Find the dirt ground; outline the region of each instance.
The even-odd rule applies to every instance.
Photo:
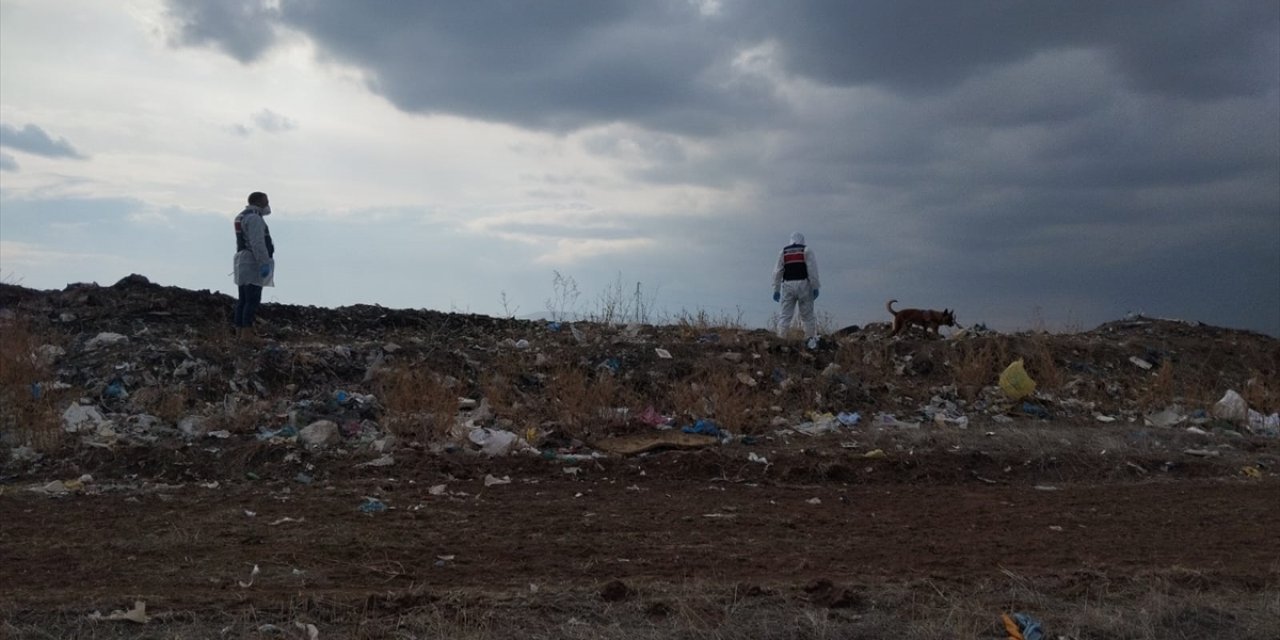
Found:
[[[1,611],[9,617],[8,630],[19,637],[132,637],[166,637],[165,625],[182,637],[258,636],[264,624],[304,638],[291,624],[304,619],[326,637],[434,637],[409,633],[413,618],[463,594],[508,601],[517,597],[526,623],[467,630],[476,638],[550,625],[549,637],[566,637],[560,609],[598,615],[631,602],[644,625],[668,616],[681,593],[735,592],[735,598],[781,598],[791,607],[859,617],[895,604],[881,601],[888,589],[931,583],[962,594],[1012,582],[1087,601],[1172,571],[1182,592],[1252,593],[1260,615],[1280,594],[1280,482],[1215,478],[1109,484],[1082,483],[989,485],[979,482],[935,484],[688,480],[632,467],[567,473],[555,462],[525,464],[509,471],[510,484],[484,485],[500,468],[477,469],[468,479],[447,474],[445,465],[427,456],[395,472],[307,486],[281,481],[219,483],[218,487],[123,482],[94,495],[46,496],[14,492],[0,497]],[[1277,637],[1280,621],[1249,620],[1246,607],[1187,637]],[[128,608],[135,600],[145,600],[152,623],[85,622],[91,611]],[[368,514],[359,510],[366,496],[376,496],[389,509]],[[1061,627],[1066,622],[1050,611],[1039,615]]]

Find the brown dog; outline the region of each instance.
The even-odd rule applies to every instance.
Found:
[[[918,325],[936,334],[940,334],[940,326],[956,326],[954,310],[944,309],[943,311],[915,309],[904,309],[896,312],[891,306],[898,300],[889,300],[885,307],[893,316],[893,326],[890,336],[896,335],[905,327],[912,324]]]

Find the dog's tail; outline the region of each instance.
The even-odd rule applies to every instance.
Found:
[[[886,309],[895,317],[899,314],[892,308],[892,304],[898,301],[894,299],[886,302]]]

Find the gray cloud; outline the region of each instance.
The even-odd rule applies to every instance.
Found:
[[[0,152],[0,171],[6,171],[15,172],[19,171],[19,165],[16,160],[12,155],[6,153]]]
[[[610,212],[616,225],[577,229],[510,223],[508,232],[561,237],[621,237],[638,228],[659,247],[684,247],[708,237],[716,241],[636,263],[721,282],[768,270],[778,243],[793,229],[805,231],[832,273],[827,286],[848,292],[843,299],[823,299],[834,308],[879,310],[887,297],[916,298],[911,304],[961,307],[987,321],[1055,299],[1087,316],[1133,310],[1229,322],[1280,333],[1280,180],[1280,5],[1267,0],[1106,2],[1089,0],[935,2],[926,0],[726,0],[719,11],[704,16],[692,2],[542,2],[519,6],[485,2],[369,5],[281,0],[278,5],[235,5],[260,18],[252,29],[286,29],[309,37],[321,58],[362,69],[370,89],[409,113],[444,113],[563,133],[598,126],[579,138],[585,150],[618,164],[634,179],[653,184],[691,184],[752,194],[729,210],[666,218],[659,226]],[[245,48],[242,21],[229,21],[221,10],[187,11],[188,27],[244,61],[261,55],[267,46]],[[536,196],[578,199],[578,190],[548,181]]]
[[[1105,0],[1054,0],[1026,3],[986,0],[944,4],[929,0],[813,0],[783,3],[753,0],[730,5],[751,35],[780,39],[788,66],[796,72],[833,85],[876,84],[914,93],[932,93],[947,89],[972,76],[1052,50],[1084,48],[1103,52],[1135,88],[1191,98],[1209,98],[1265,92],[1276,85],[1280,62],[1280,38],[1275,31],[1280,7],[1271,1],[1241,0],[1207,4],[1194,0],[1109,2]]]
[[[685,132],[719,130],[735,119],[759,119],[779,107],[770,87],[757,79],[729,73],[735,46],[689,3],[677,0],[647,2],[554,0],[523,5],[515,11],[506,3],[394,3],[376,7],[344,3],[280,2],[278,11],[260,2],[239,2],[224,7],[186,0],[169,2],[180,32],[174,44],[216,46],[245,63],[260,57],[273,40],[264,34],[273,24],[307,34],[318,46],[321,57],[363,68],[369,88],[407,112],[463,114],[468,117],[561,131],[616,121],[638,122],[652,128]]]
[[[64,138],[54,139],[40,127],[30,123],[20,129],[7,124],[0,124],[0,145],[33,154],[48,157],[65,157],[81,159],[86,157],[79,152]]]
[[[296,129],[298,126],[297,122],[287,117],[267,109],[264,109],[253,116],[254,123],[262,130],[269,133],[277,133],[284,132]]]
[[[945,4],[926,0],[803,0],[781,3],[764,0],[727,0],[720,12],[705,16],[694,3],[681,0],[647,2],[558,0],[523,5],[517,10],[502,2],[361,4],[250,0],[221,3],[169,0],[178,45],[216,46],[242,62],[252,62],[274,44],[276,27],[302,32],[316,43],[321,56],[364,69],[369,87],[405,111],[447,113],[561,131],[620,120],[677,133],[706,132],[772,121],[783,107],[771,81],[733,65],[742,52],[767,42],[777,44],[780,63],[793,74],[830,86],[878,86],[911,95],[948,93],[967,80],[1061,51],[1079,51],[1079,68],[1058,69],[1079,82],[1064,86],[1039,75],[1039,87],[1060,100],[1040,97],[1038,110],[1024,115],[1046,117],[1078,107],[1094,93],[1084,81],[1112,70],[1127,89],[1186,99],[1210,100],[1233,96],[1263,96],[1280,85],[1280,4],[1251,0],[1204,3],[1197,0],[1110,2],[1098,0],[1013,3],[997,0]],[[1037,77],[1022,77],[1029,91]]]
[[[256,131],[261,131],[267,133],[282,133],[298,129],[298,123],[292,119],[268,109],[264,109],[251,116],[252,123],[248,125],[239,123],[229,126],[228,131],[237,137],[248,137]]]
[[[278,12],[271,8],[270,3],[257,0],[225,0],[217,2],[207,2],[203,0],[169,0],[168,5],[168,16],[175,28],[175,33],[171,34],[171,42],[176,45],[187,46],[214,46],[242,63],[250,63],[258,59],[275,44],[274,19],[278,18]]]

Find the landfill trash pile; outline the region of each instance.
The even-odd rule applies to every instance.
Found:
[[[1186,450],[1280,436],[1280,342],[1268,336],[1177,321],[1130,317],[1077,335],[957,331],[949,340],[918,335],[889,338],[887,324],[848,330],[811,352],[759,329],[541,322],[361,305],[331,309],[266,303],[259,344],[237,343],[226,327],[233,300],[222,294],[159,286],[135,274],[107,287],[77,284],[60,291],[37,291],[11,285],[0,288],[4,322],[24,328],[33,378],[4,389],[11,402],[38,403],[48,412],[8,412],[1,440],[10,475],[48,463],[50,450],[128,452],[179,447],[220,455],[244,445],[279,448],[304,476],[313,457],[360,457],[360,468],[392,464],[397,449],[487,456],[572,457],[695,448],[697,443],[800,449],[830,440],[863,452],[886,448],[885,437],[903,436],[917,449],[922,435],[966,431],[978,434],[1045,423],[1142,428],[1140,437],[1158,442],[1164,432],[1175,449],[1189,435],[1208,440]],[[706,437],[696,441],[660,435],[667,430]],[[57,437],[51,436],[50,413],[56,413]]]
[[[958,622],[987,636],[1170,637],[1189,623],[1219,624],[1225,637],[1272,637],[1275,601],[1254,587],[1274,580],[1275,546],[1257,535],[1280,527],[1274,496],[1280,473],[1280,340],[1264,335],[1173,320],[1131,317],[1073,334],[999,333],[978,324],[943,337],[910,330],[891,337],[888,323],[841,329],[812,349],[764,331],[737,327],[521,320],[365,305],[328,309],[267,303],[261,309],[258,340],[237,342],[230,329],[231,296],[157,285],[136,274],[107,287],[80,283],[55,292],[0,284],[0,548],[4,548],[0,617],[18,637],[251,637],[617,637],[615,625],[654,630],[647,638],[707,635],[679,625],[719,619],[724,637],[751,637],[773,624],[785,637],[935,637]],[[1085,629],[1078,620],[1111,620],[1107,629]],[[1159,589],[1159,600],[1124,600]],[[1139,608],[1144,629],[1125,626]]]

